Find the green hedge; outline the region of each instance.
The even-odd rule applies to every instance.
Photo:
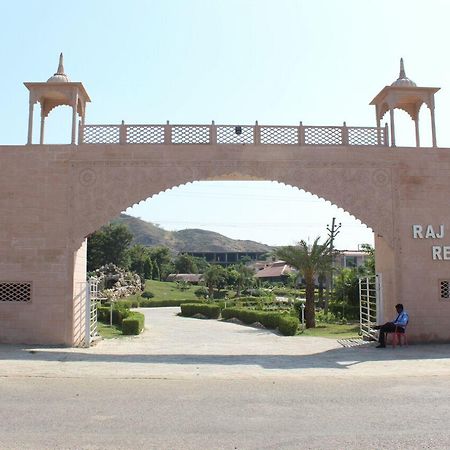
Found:
[[[115,305],[119,305],[129,309],[132,308],[138,308],[139,306],[139,301],[136,299],[122,299],[124,300],[119,300],[114,303]]]
[[[267,328],[272,329],[279,328],[281,334],[290,333],[286,335],[291,335],[295,323],[295,332],[298,326],[298,319],[287,314],[276,312],[270,312],[253,310],[242,308],[227,308],[222,311],[222,318],[226,320],[234,317],[240,320],[246,324],[251,324],[255,322],[259,322]],[[280,325],[280,320],[283,319],[281,326]]]
[[[276,328],[278,325],[278,321],[279,313],[274,313],[254,310],[250,309],[242,308],[227,308],[222,311],[222,318],[226,320],[234,317],[240,320],[246,324],[251,324],[255,322],[259,322],[267,328]]]
[[[122,321],[122,333],[125,335],[138,335],[144,329],[145,323],[145,318],[143,314],[138,312],[131,312],[129,316]]]
[[[285,315],[280,316],[278,326],[279,330],[283,335],[287,336],[291,336],[295,335],[298,329],[300,323],[298,318],[296,317],[290,316],[285,314]]]
[[[180,304],[181,310],[181,315],[189,317],[193,316],[196,314],[202,314],[207,317],[211,319],[215,319],[219,318],[220,314],[220,309],[219,305],[212,304],[198,303],[186,303],[181,305]]]
[[[183,304],[193,303],[193,299],[169,300],[165,300],[143,299],[139,299],[139,307],[168,307],[179,306]]]
[[[237,304],[235,300],[229,300],[229,299],[225,301],[223,300],[212,301],[212,304],[218,305],[220,308],[222,310],[227,307],[233,307]]]
[[[97,309],[97,320],[101,322],[108,323],[109,323],[110,319],[110,307],[104,306],[98,306]]]
[[[240,302],[258,303],[261,302],[268,301],[272,301],[272,298],[266,295],[267,296],[247,296],[235,297],[233,300]]]
[[[159,300],[157,299],[145,298],[140,297],[137,299],[128,300],[130,299],[119,300],[113,304],[123,306],[126,308],[135,308],[158,307],[170,307],[179,306],[185,303],[191,303],[196,300],[189,299],[185,299]],[[202,300],[198,300],[198,302],[202,302]]]
[[[112,318],[112,323],[121,326],[123,319],[127,318],[130,314],[129,307],[119,302],[113,303]],[[109,324],[110,322],[111,306],[97,306],[97,320],[101,322]]]

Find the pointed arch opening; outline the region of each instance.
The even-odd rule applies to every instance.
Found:
[[[326,237],[326,227],[333,217],[343,225],[338,242],[341,249],[356,249],[358,244],[367,243],[373,245],[373,231],[360,220],[346,211],[327,200],[298,187],[275,181],[222,180],[196,181],[177,186],[169,189],[127,208],[124,213],[157,224],[165,229],[174,231],[187,228],[196,228],[211,230],[235,239],[250,239],[270,245],[290,245],[302,239],[313,240],[318,236]]]

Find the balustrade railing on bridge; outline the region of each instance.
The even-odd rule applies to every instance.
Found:
[[[213,121],[212,125],[174,125],[168,123],[164,125],[129,125],[123,123],[119,125],[79,125],[79,144],[191,144],[200,145],[223,144],[252,144],[275,145],[324,146],[388,146],[388,126],[382,127],[347,127],[345,123],[341,126],[305,126],[301,123],[297,126],[271,126],[255,124],[256,125],[216,125]]]

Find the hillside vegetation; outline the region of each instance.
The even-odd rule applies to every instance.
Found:
[[[227,237],[215,232],[198,229],[187,229],[179,231],[167,231],[151,223],[122,213],[118,218],[114,219],[113,222],[127,225],[130,231],[133,235],[133,244],[141,244],[145,246],[163,246],[168,247],[173,253],[186,252],[267,252],[273,251],[271,246],[248,240],[235,240]]]

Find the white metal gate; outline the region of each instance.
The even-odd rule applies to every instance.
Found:
[[[88,283],[89,295],[87,301],[86,310],[88,313],[87,315],[89,319],[86,323],[86,340],[90,343],[86,346],[90,346],[94,338],[98,335],[97,330],[97,302],[99,298],[98,291],[98,280],[92,279]]]
[[[96,336],[98,336],[97,329],[97,299],[99,298],[98,293],[98,281],[94,279],[88,280],[90,281],[80,283],[80,289],[79,300],[81,303],[78,309],[80,321],[76,322],[82,327],[78,327],[79,332],[77,332],[77,336],[79,336],[75,344],[76,346],[89,347]],[[83,319],[84,321],[84,327],[83,324]]]
[[[377,340],[377,334],[373,327],[382,320],[382,301],[382,278],[381,274],[376,274],[376,275],[359,279],[360,312],[360,332],[363,337]]]

